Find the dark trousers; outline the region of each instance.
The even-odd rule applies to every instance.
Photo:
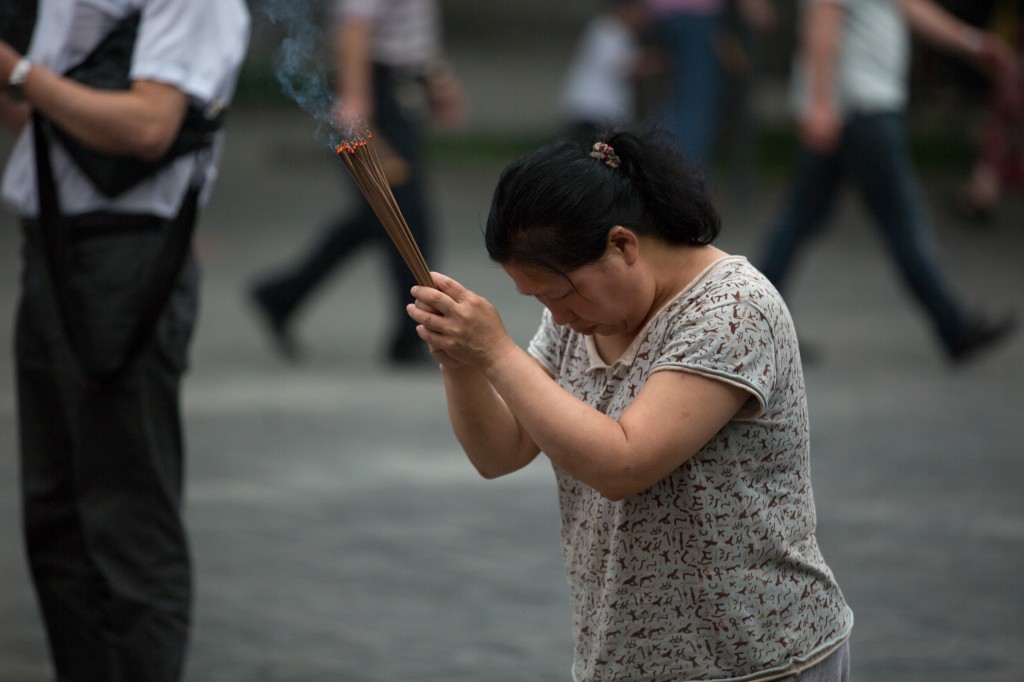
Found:
[[[928,314],[939,337],[947,342],[955,338],[964,327],[964,312],[941,267],[938,245],[927,219],[926,210],[911,161],[902,114],[894,113],[856,114],[846,123],[838,150],[828,154],[818,154],[805,149],[801,151],[787,202],[768,238],[759,265],[760,270],[783,292],[793,265],[803,249],[824,230],[844,180],[849,180],[862,198],[906,287]]]
[[[415,332],[415,325],[404,312],[409,299],[409,290],[416,282],[368,203],[357,191],[352,207],[336,218],[293,266],[264,281],[264,289],[276,315],[282,318],[289,318],[339,264],[365,246],[372,245],[385,248],[388,258],[391,289],[394,297],[391,309],[395,322],[393,345],[422,343]],[[422,113],[409,100],[422,100],[422,85],[414,79],[379,65],[374,68],[375,132],[408,164],[408,177],[401,183],[392,185],[391,189],[412,233],[429,264],[431,249],[431,234],[425,199],[421,145],[423,132]]]
[[[193,259],[188,261],[150,339],[126,372],[115,381],[97,385],[86,380],[64,334],[36,231],[27,224],[21,299],[17,314],[15,345],[24,531],[30,568],[59,682],[170,682],[180,679],[185,659],[191,606],[191,566],[182,517],[183,451],[179,389],[197,309],[198,273]],[[156,243],[157,233],[101,235],[81,242],[75,251],[86,296],[117,297],[141,279],[139,248]]]

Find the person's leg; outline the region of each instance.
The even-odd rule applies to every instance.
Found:
[[[941,338],[950,338],[962,328],[964,321],[963,309],[941,268],[938,245],[927,219],[925,204],[911,162],[902,115],[893,113],[855,116],[848,126],[850,140],[847,170],[881,231],[886,247],[898,267],[904,283],[928,313]]]
[[[118,668],[118,681],[177,682],[184,669],[191,616],[192,577],[190,556],[183,518],[184,442],[180,404],[180,385],[197,314],[198,296],[198,270],[190,259],[149,341],[122,379],[84,391],[78,413],[76,485],[81,492],[79,503],[87,544],[107,589],[104,627],[109,636]]]
[[[57,680],[114,680],[114,658],[104,633],[102,612],[106,591],[101,575],[93,563],[86,542],[77,504],[75,482],[74,441],[68,399],[68,377],[75,372],[51,298],[38,244],[28,244],[26,250],[22,295],[17,314],[15,345],[23,533],[29,567],[40,608]]]
[[[848,157],[848,170],[857,185],[870,211],[880,227],[885,243],[899,270],[905,284],[930,316],[934,328],[950,359],[961,362],[979,350],[1008,335],[1015,325],[1011,317],[990,321],[969,312],[954,294],[940,266],[938,245],[927,221],[926,211],[911,163],[902,116],[897,113],[855,117],[850,125],[852,154]]]
[[[675,138],[685,158],[709,171],[718,140],[720,114],[724,75],[717,51],[716,42],[721,24],[720,15],[682,14],[659,20],[657,30],[660,42],[669,56],[671,71],[663,123]]]
[[[434,253],[434,233],[425,190],[426,165],[423,156],[422,141],[424,129],[423,112],[399,96],[399,90],[405,88],[421,89],[419,84],[398,80],[387,83],[393,75],[381,71],[376,77],[382,82],[377,99],[377,121],[381,135],[395,153],[404,160],[407,171],[405,177],[391,185],[392,192],[412,235],[429,266],[436,270],[436,265],[432,260]],[[416,325],[405,312],[405,306],[411,301],[409,291],[417,282],[397,250],[389,241],[386,245],[390,269],[390,281],[393,300],[390,310],[392,317],[392,330],[388,350],[388,360],[400,364],[415,364],[422,361],[432,361],[423,342],[415,332]],[[383,227],[378,227],[381,240],[387,241]],[[419,98],[410,97],[411,102]]]
[[[351,211],[334,221],[296,264],[274,276],[261,279],[253,286],[251,294],[267,321],[277,347],[287,357],[295,359],[300,353],[289,330],[292,317],[309,297],[344,260],[366,245],[379,244],[386,248],[393,295],[402,302],[394,307],[394,331],[391,343],[392,355],[415,351],[422,342],[415,333],[415,326],[405,313],[404,307],[409,298],[409,290],[416,282],[391,242],[368,201],[353,187],[353,206]],[[421,131],[419,123],[403,109],[396,91],[396,82],[390,70],[379,66],[374,69],[375,114],[374,129],[378,153],[384,156],[393,152],[402,159],[400,177],[393,179],[391,189],[415,239],[427,258],[430,250],[430,233],[422,183]]]
[[[801,148],[797,158],[794,174],[785,204],[774,225],[767,234],[757,266],[779,291],[783,291],[794,263],[802,248],[824,229],[836,199],[842,178],[840,158],[838,154],[822,155]]]
[[[370,207],[360,196],[356,196],[358,201],[353,210],[336,217],[321,233],[292,266],[260,281],[254,288],[253,293],[272,322],[286,330],[294,315],[313,293],[342,262],[375,237],[376,219]]]

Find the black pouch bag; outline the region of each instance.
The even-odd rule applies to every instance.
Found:
[[[153,216],[105,215],[63,216],[50,162],[49,139],[56,136],[78,165],[103,193],[117,195],[182,155],[207,147],[222,118],[212,121],[196,108],[191,108],[185,124],[169,154],[155,162],[145,162],[132,157],[107,155],[90,150],[61,132],[36,112],[33,117],[39,208],[40,236],[64,331],[86,377],[96,383],[112,382],[121,376],[153,334],[155,324],[166,305],[190,249],[202,183],[195,179],[186,192],[176,217],[164,220]],[[138,19],[137,14],[124,20],[73,73],[86,84],[104,89],[126,89]],[[129,242],[140,245],[137,269],[104,268],[100,279],[92,265],[105,262],[102,254],[97,258],[96,249],[124,249]]]
[[[95,385],[116,381],[130,365],[139,352],[152,337],[158,319],[165,308],[189,252],[197,214],[201,183],[194,182],[187,190],[177,214],[169,220],[150,215],[107,214],[61,215],[56,185],[53,179],[46,136],[37,115],[34,122],[35,150],[39,191],[39,226],[41,243],[64,333],[84,375]]]

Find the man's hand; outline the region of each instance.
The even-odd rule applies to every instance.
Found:
[[[805,146],[812,151],[821,154],[831,153],[837,146],[839,142],[842,128],[842,120],[834,104],[822,102],[817,104],[812,104],[804,113],[800,122],[800,130],[801,138]]]
[[[425,80],[428,98],[434,123],[443,130],[454,130],[464,124],[467,112],[466,99],[460,82],[452,70],[446,67],[428,75]]]

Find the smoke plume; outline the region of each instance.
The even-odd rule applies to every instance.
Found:
[[[333,90],[330,80],[330,64],[328,36],[325,31],[331,24],[329,15],[322,0],[262,0],[262,10],[270,23],[280,28],[283,38],[275,56],[275,76],[284,93],[294,101],[298,106],[312,115],[318,123],[316,134],[319,138],[325,131],[332,131],[331,110],[333,99]]]

